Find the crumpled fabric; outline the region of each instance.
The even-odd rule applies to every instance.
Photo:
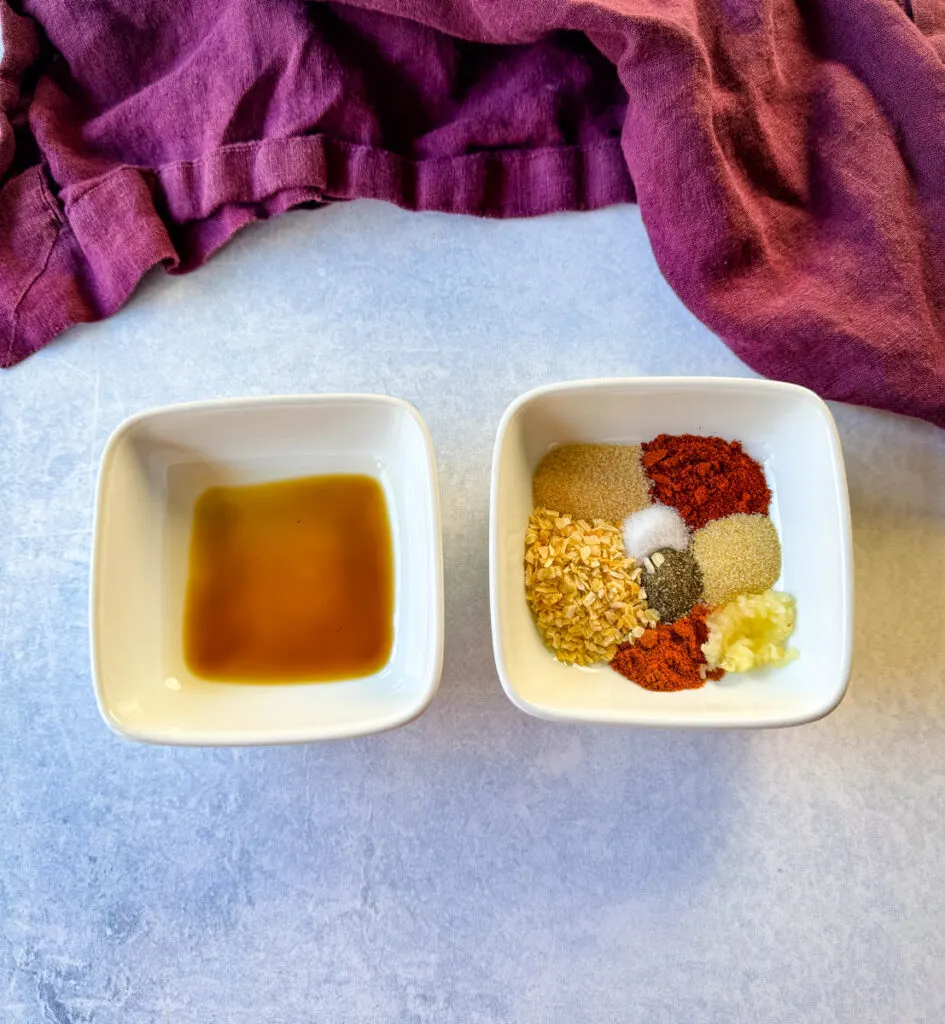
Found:
[[[767,376],[807,385],[825,397],[884,408],[945,424],[945,4],[934,0],[361,0],[349,4],[278,0],[105,0],[95,3],[0,0],[0,363],[9,367],[75,323],[106,317],[122,306],[146,270],[159,263],[175,274],[196,268],[245,224],[299,206],[367,196],[409,208],[508,218],[638,201],[659,267],[684,303],[749,365]]]

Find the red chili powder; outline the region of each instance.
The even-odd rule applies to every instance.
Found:
[[[655,499],[664,504],[676,508],[691,530],[699,529],[711,521],[737,513],[767,514],[771,495],[761,466],[744,452],[740,442],[688,434],[680,435],[661,434],[653,440],[642,445],[642,464],[653,485],[652,492]]]
[[[701,687],[707,679],[718,680],[725,674],[723,669],[707,670],[704,678],[699,669],[707,663],[700,646],[709,638],[705,619],[711,610],[710,606],[698,605],[685,617],[670,623],[661,623],[645,632],[634,644],[621,644],[609,665],[618,672],[646,689],[657,691],[673,691]]]

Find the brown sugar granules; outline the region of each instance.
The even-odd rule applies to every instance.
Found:
[[[533,480],[533,505],[539,508],[556,509],[560,514],[592,522],[595,518],[617,523],[650,504],[650,483],[641,465],[641,447],[637,445],[570,444],[554,448],[546,454],[537,467]]]
[[[697,605],[687,616],[672,623],[662,623],[647,631],[633,644],[621,644],[610,664],[618,672],[644,688],[656,691],[672,691],[702,687],[707,679],[718,680],[725,674],[722,669],[708,669],[701,647],[709,638],[705,619],[711,610],[707,605]]]
[[[652,482],[654,500],[676,508],[691,529],[697,530],[713,520],[739,513],[768,513],[770,494],[761,466],[744,452],[740,442],[689,434],[679,435],[661,434],[653,440],[642,445],[642,466]]]

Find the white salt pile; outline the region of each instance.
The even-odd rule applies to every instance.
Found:
[[[659,549],[671,548],[678,551],[684,551],[689,547],[690,536],[684,520],[675,509],[659,504],[653,504],[627,517],[623,523],[623,534],[625,551],[638,562]]]

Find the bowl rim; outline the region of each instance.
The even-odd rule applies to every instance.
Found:
[[[788,727],[815,722],[833,712],[846,694],[852,672],[855,595],[851,515],[845,467],[839,433],[830,408],[820,396],[802,385],[753,377],[679,376],[628,377],[586,378],[540,385],[519,395],[509,403],[499,422],[494,442],[490,482],[489,529],[489,569],[490,615],[494,658],[499,679],[506,696],[520,710],[535,717],[550,721],[633,727],[709,729],[752,729]],[[819,703],[800,713],[748,719],[725,718],[707,719],[697,713],[681,716],[637,715],[615,717],[605,709],[582,712],[566,712],[533,704],[522,696],[515,687],[507,668],[499,621],[499,546],[498,525],[500,457],[510,428],[525,407],[538,398],[559,393],[601,390],[605,388],[669,390],[710,390],[719,389],[790,394],[815,406],[827,427],[834,483],[834,495],[843,540],[839,552],[843,596],[841,666],[837,682]]]
[[[115,427],[107,439],[98,464],[91,532],[92,546],[89,568],[88,611],[91,680],[98,710],[107,727],[122,738],[157,745],[214,747],[280,745],[359,737],[382,733],[410,723],[426,711],[438,690],[442,675],[445,639],[445,605],[441,507],[435,451],[429,428],[418,409],[404,399],[382,394],[353,392],[347,393],[305,394],[221,397],[166,404],[141,410],[128,416]],[[431,485],[436,595],[433,608],[435,644],[431,673],[420,701],[376,726],[351,723],[339,728],[301,728],[271,736],[261,736],[251,730],[192,730],[181,733],[168,733],[161,729],[129,727],[116,718],[106,699],[101,674],[99,640],[96,627],[96,595],[102,555],[102,522],[105,488],[118,446],[139,423],[181,413],[273,406],[345,405],[351,403],[383,405],[401,409],[419,426],[423,440],[427,475]]]

